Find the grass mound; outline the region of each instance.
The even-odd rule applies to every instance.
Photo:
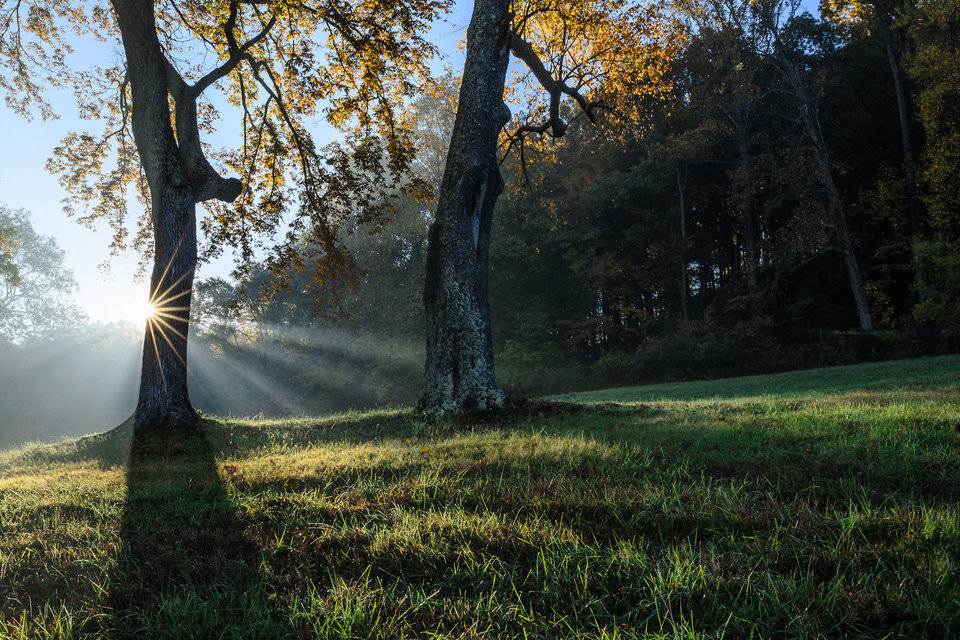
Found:
[[[815,638],[960,637],[960,358],[936,358],[733,380],[614,390],[562,397],[570,404],[531,403],[490,419],[479,415],[456,421],[425,420],[405,410],[286,421],[209,420],[195,432],[139,437],[124,429],[55,445],[31,447],[0,453],[0,637],[25,638],[537,638]]]

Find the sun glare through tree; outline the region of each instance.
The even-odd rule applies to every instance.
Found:
[[[183,273],[162,290],[160,283],[169,282],[171,268],[175,265],[172,259],[167,264],[151,296],[144,309],[147,339],[154,350],[158,353],[160,347],[158,340],[163,340],[170,348],[173,354],[182,366],[186,368],[186,362],[183,354],[187,340],[186,332],[190,309],[189,303],[193,287],[182,286],[188,281],[192,283],[192,269]],[[183,344],[179,346],[175,345],[174,338],[181,340]],[[162,378],[166,375],[160,366],[160,374]]]
[[[156,317],[158,312],[158,308],[151,302],[147,302],[147,303],[143,305],[142,310],[141,316],[144,322],[147,322],[152,320]]]

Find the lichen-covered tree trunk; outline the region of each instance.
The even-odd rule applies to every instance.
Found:
[[[158,309],[156,317],[148,321],[145,334],[139,397],[136,412],[136,429],[160,426],[171,420],[187,420],[195,415],[187,391],[186,342],[188,327],[190,296],[197,253],[194,191],[187,177],[173,131],[167,87],[167,63],[158,40],[152,0],[113,0],[112,4],[119,24],[127,65],[127,75],[131,90],[131,122],[138,152],[151,194],[151,213],[154,236],[154,264],[151,280],[151,301]]]
[[[429,234],[424,295],[426,318],[426,357],[424,381],[419,404],[421,409],[430,413],[454,413],[475,409],[487,409],[501,407],[505,398],[495,376],[488,298],[488,261],[491,223],[494,206],[503,186],[496,155],[499,131],[509,121],[510,112],[503,100],[505,78],[509,60],[510,27],[509,0],[476,0],[467,35],[467,50],[457,114],[438,200],[437,214]]]

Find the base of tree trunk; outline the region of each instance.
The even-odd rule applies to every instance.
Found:
[[[459,385],[455,387],[453,383],[453,376],[434,376],[430,387],[424,387],[417,407],[422,413],[440,415],[457,414],[473,411],[485,411],[499,409],[505,407],[505,394],[494,381],[480,384]]]
[[[134,428],[137,432],[157,430],[169,430],[185,426],[193,425],[199,422],[199,415],[189,404],[185,406],[173,406],[162,409],[154,408],[142,409],[138,408],[133,417],[134,423]]]

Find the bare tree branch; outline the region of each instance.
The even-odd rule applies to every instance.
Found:
[[[547,122],[539,126],[524,125],[517,132],[524,132],[541,134],[549,131],[553,137],[561,137],[565,132],[567,125],[561,118],[559,113],[560,99],[562,95],[566,95],[574,99],[592,123],[596,121],[596,109],[602,106],[600,102],[592,102],[588,100],[575,88],[571,87],[562,80],[555,79],[530,44],[514,32],[510,41],[510,50],[519,59],[525,63],[537,80],[550,96],[549,117]]]
[[[239,10],[240,0],[236,0],[230,4],[230,12],[227,20],[224,25],[224,30],[228,45],[230,54],[225,62],[202,77],[193,85],[192,92],[197,96],[212,84],[231,73],[240,63],[243,59],[244,54],[266,37],[274,26],[279,15],[279,11],[275,10],[259,33],[242,45],[238,45],[234,31]],[[245,4],[254,4],[249,1]]]

